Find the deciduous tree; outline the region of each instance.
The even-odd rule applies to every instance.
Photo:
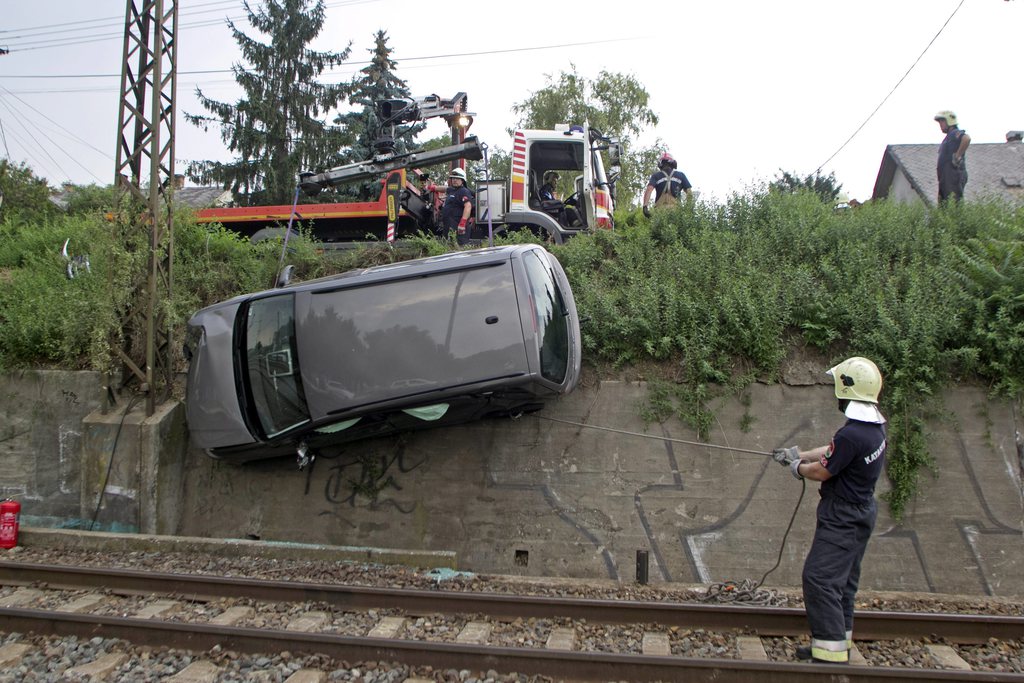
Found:
[[[780,174],[769,184],[771,190],[779,192],[795,192],[801,190],[806,190],[816,193],[824,203],[833,203],[840,194],[842,186],[837,180],[833,172],[826,176],[821,175],[819,170],[802,178],[797,174],[780,170]]]
[[[645,185],[650,169],[640,166],[641,161],[656,154],[653,148],[632,149],[631,141],[649,127],[657,125],[659,118],[649,106],[649,93],[634,76],[602,70],[594,80],[581,76],[571,64],[570,71],[547,77],[547,85],[533,94],[526,100],[513,106],[512,111],[519,117],[517,126],[527,128],[550,128],[559,123],[586,123],[607,135],[617,136],[622,140],[626,152],[617,186],[617,200],[635,201]]]
[[[37,220],[56,213],[57,209],[49,200],[50,191],[46,180],[35,175],[30,167],[21,163],[13,163],[4,158],[0,163],[0,218],[9,218],[19,216],[27,220]]]

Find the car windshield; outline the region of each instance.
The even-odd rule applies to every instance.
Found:
[[[544,263],[536,251],[530,251],[523,256],[529,281],[540,346],[540,357],[541,373],[544,378],[557,383],[564,381],[568,367],[569,355],[569,335],[568,330],[569,318],[562,296],[549,265]]]
[[[295,341],[294,294],[284,294],[253,301],[249,306],[245,342],[246,365],[250,392],[262,429],[268,438],[309,421],[309,414],[301,380]]]

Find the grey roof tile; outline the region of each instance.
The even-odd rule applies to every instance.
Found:
[[[966,155],[968,174],[968,180],[965,192],[965,201],[975,201],[996,198],[1018,205],[1024,204],[1024,145],[1019,142],[1001,143],[971,143]],[[936,165],[939,144],[900,144],[886,146],[873,193],[873,199],[887,196],[897,170],[902,170],[921,198],[931,205],[937,201],[938,187]]]

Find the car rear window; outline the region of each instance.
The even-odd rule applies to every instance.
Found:
[[[287,294],[254,300],[248,308],[245,345],[247,377],[254,406],[262,428],[268,438],[308,421],[309,413],[299,371],[298,356],[295,341],[294,294]]]
[[[567,372],[569,359],[569,334],[568,330],[569,318],[560,289],[549,264],[545,262],[537,251],[533,250],[524,254],[523,260],[529,281],[534,314],[536,319],[538,340],[540,338],[540,359],[541,373],[544,378],[559,384],[564,381]]]

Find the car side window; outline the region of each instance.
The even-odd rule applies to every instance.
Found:
[[[535,249],[524,254],[523,260],[530,286],[532,306],[536,321],[538,338],[540,342],[540,363],[541,375],[546,379],[559,384],[564,381],[568,369],[569,357],[569,334],[568,330],[569,318],[562,294],[549,264],[545,263]]]
[[[255,300],[250,303],[246,322],[245,359],[249,388],[261,427],[268,438],[308,421],[309,414],[300,375],[295,337],[294,294],[289,293]]]

